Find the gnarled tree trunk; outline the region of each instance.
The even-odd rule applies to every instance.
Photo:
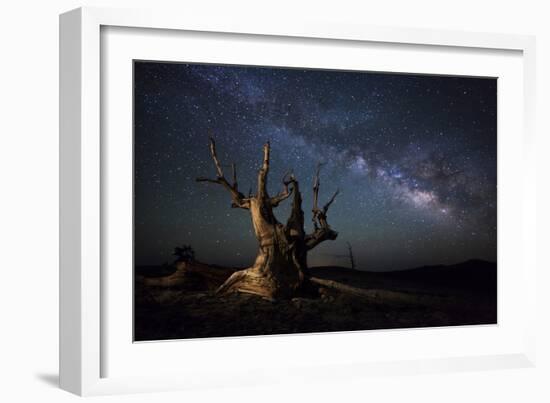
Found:
[[[309,279],[307,267],[307,252],[325,240],[335,240],[338,234],[331,229],[327,222],[326,216],[328,209],[338,194],[338,190],[322,209],[318,208],[319,177],[320,165],[317,169],[313,190],[314,194],[313,216],[314,230],[311,234],[306,234],[304,227],[304,218],[301,195],[298,182],[291,172],[283,176],[283,189],[277,196],[269,197],[267,189],[270,155],[270,146],[267,142],[263,147],[263,162],[258,174],[258,187],[257,194],[246,197],[238,190],[236,167],[232,163],[233,179],[232,184],[226,179],[217,156],[214,139],[210,139],[210,150],[217,172],[217,179],[198,178],[197,181],[220,184],[230,192],[232,200],[232,207],[247,209],[250,213],[255,234],[259,244],[258,254],[252,267],[233,273],[218,290],[219,293],[236,292],[252,293],[269,299],[290,298],[303,292]],[[292,195],[292,212],[285,225],[277,220],[272,210]]]

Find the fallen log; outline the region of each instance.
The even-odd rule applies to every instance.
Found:
[[[175,287],[187,290],[199,291],[214,290],[218,288],[238,269],[209,265],[194,261],[196,262],[181,262],[177,263],[175,272],[167,276],[159,277],[145,277],[141,278],[141,282],[146,286],[161,287]]]

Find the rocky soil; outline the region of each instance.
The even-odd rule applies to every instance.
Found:
[[[180,264],[178,268],[136,267],[135,302],[135,341],[195,338],[362,330],[466,325],[493,324],[497,322],[496,285],[496,264],[480,261],[470,261],[455,266],[435,266],[397,272],[375,273],[336,267],[311,268],[311,273],[317,292],[311,296],[278,301],[270,301],[253,295],[241,294],[217,295],[214,289],[236,269],[199,264]]]

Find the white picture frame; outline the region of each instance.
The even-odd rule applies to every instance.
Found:
[[[109,294],[119,280],[105,272],[106,263],[103,227],[107,218],[103,213],[107,177],[114,172],[107,169],[105,146],[111,143],[101,135],[110,130],[110,123],[105,123],[104,94],[111,90],[102,79],[105,53],[102,32],[112,27],[170,32],[215,33],[219,35],[253,37],[255,41],[301,40],[306,47],[314,41],[326,41],[335,49],[347,43],[409,46],[440,50],[467,50],[476,54],[515,52],[515,57],[508,74],[522,86],[514,86],[522,112],[510,124],[520,132],[506,137],[504,155],[515,148],[522,154],[520,172],[512,173],[506,159],[500,159],[499,178],[518,175],[523,191],[516,195],[506,193],[505,211],[514,210],[519,215],[512,219],[499,213],[499,225],[507,219],[516,233],[508,232],[499,244],[499,251],[516,242],[518,248],[510,258],[522,266],[518,290],[525,312],[534,312],[536,272],[534,191],[534,139],[535,41],[531,36],[359,26],[317,21],[284,21],[231,19],[215,20],[150,11],[95,8],[81,8],[61,15],[60,20],[60,384],[62,388],[80,395],[123,393],[272,382],[289,382],[385,373],[393,374],[533,366],[535,361],[535,318],[527,315],[523,321],[480,330],[469,329],[361,332],[344,332],[323,337],[320,345],[318,335],[218,339],[196,342],[189,348],[178,342],[149,343],[147,347],[134,346],[127,336],[110,335],[106,328],[114,324],[106,318],[112,315]],[[354,355],[340,361],[336,355],[318,359],[314,352],[333,343],[386,343],[421,343],[433,345],[438,338],[472,340],[464,350],[446,350],[445,346],[416,355],[405,356],[397,348],[393,357],[370,359]],[[119,365],[116,372],[107,368],[107,361],[126,361],[135,367],[132,355],[145,367],[165,362],[168,370],[157,376]],[[511,336],[514,340],[490,351],[485,344],[474,345],[476,337],[491,339]],[[277,361],[278,349],[283,344],[303,353],[291,362]],[[250,348],[249,357],[236,362],[233,355],[222,356],[230,345]],[[208,348],[216,358],[201,366],[190,350],[197,350]],[[257,353],[267,348],[273,351],[272,368],[258,362]],[[499,284],[499,307],[511,307],[506,285]],[[186,354],[187,359],[169,363],[166,354]],[[438,66],[434,59],[433,73],[443,72],[444,65]],[[507,188],[499,191],[499,203]],[[220,366],[211,367],[218,359]],[[105,279],[113,282],[106,287]],[[127,318],[121,322],[127,327]]]

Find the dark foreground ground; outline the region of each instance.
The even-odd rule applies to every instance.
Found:
[[[135,341],[192,338],[318,332],[462,325],[493,324],[497,322],[496,264],[488,262],[473,260],[452,266],[433,266],[403,271],[382,273],[366,272],[338,267],[320,267],[311,269],[311,275],[328,285],[333,282],[361,290],[361,294],[345,292],[329,287],[321,287],[320,298],[296,298],[290,301],[270,301],[250,295],[238,294],[223,296],[216,295],[210,288],[190,281],[191,286],[162,287],[144,284],[144,279],[170,274],[174,269],[157,267],[136,267],[135,307]]]

